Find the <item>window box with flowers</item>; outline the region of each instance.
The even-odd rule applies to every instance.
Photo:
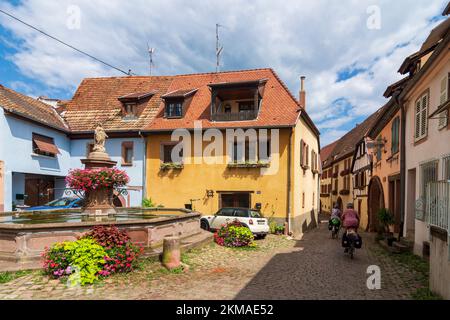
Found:
[[[332,178],[338,178],[338,174],[339,173],[335,172],[332,174]]]
[[[341,195],[347,195],[351,192],[347,189],[342,189],[344,190],[340,190],[339,193]]]
[[[322,193],[321,192],[320,197],[328,197],[331,196],[327,193]]]
[[[270,162],[265,161],[261,161],[249,162],[245,161],[247,162],[231,162],[227,164],[227,167],[230,168],[266,168],[270,166]]]
[[[172,170],[170,169],[176,170],[180,170],[184,168],[184,164],[182,163],[166,162],[164,162],[160,164],[160,170],[163,171]]]
[[[344,169],[346,170],[341,171],[340,176],[345,176],[349,174],[350,172],[350,170],[348,169]]]
[[[332,195],[337,195],[337,191],[335,190],[333,190],[332,193]]]

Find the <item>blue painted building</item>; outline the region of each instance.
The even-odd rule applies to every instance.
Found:
[[[65,178],[71,168],[83,168],[80,159],[86,158],[93,143],[93,131],[91,127],[86,130],[76,130],[83,122],[77,120],[73,123],[73,104],[63,108],[63,112],[59,114],[54,107],[6,88],[0,85],[0,211],[10,211],[16,207],[41,205],[65,195]],[[105,146],[112,160],[117,161],[117,167],[126,171],[130,178],[126,193],[116,194],[114,202],[118,206],[141,206],[144,188],[145,162],[145,141],[139,130],[114,130],[110,126],[107,130],[109,137]],[[84,120],[88,119],[89,112],[82,111]],[[95,126],[97,122],[90,119],[89,123]],[[107,128],[106,121],[102,121],[103,126]],[[68,120],[64,117],[66,112]]]
[[[13,209],[13,205],[22,205],[28,203],[39,205],[61,196],[65,186],[64,179],[70,167],[70,148],[71,144],[68,127],[56,112],[50,107],[34,99],[15,92],[0,85],[0,160],[2,164],[0,180],[0,211],[9,211]]]

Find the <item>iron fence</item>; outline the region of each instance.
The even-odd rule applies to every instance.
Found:
[[[426,208],[427,222],[429,226],[435,227],[447,232],[447,243],[450,244],[450,186],[450,181],[440,181],[438,182],[431,182],[427,184],[426,189],[427,190],[426,195]],[[449,261],[450,259],[450,245],[449,246]]]

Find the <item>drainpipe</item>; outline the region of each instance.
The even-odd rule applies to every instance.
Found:
[[[143,165],[142,176],[142,189],[141,204],[142,206],[142,201],[145,199],[146,195],[146,163],[147,145],[146,140],[144,136],[142,134],[140,130],[138,133],[141,138],[142,138],[144,145]]]
[[[288,228],[288,235],[290,234],[292,229],[291,228],[291,151],[292,137],[292,133],[294,129],[292,129],[289,136],[288,150],[287,165],[287,208]]]
[[[405,216],[405,201],[406,189],[405,191],[406,185],[406,174],[405,170],[406,166],[406,159],[405,155],[406,151],[405,140],[405,134],[406,130],[405,125],[406,121],[405,116],[406,112],[403,100],[399,99],[400,92],[397,91],[394,95],[395,102],[400,106],[401,114],[401,127],[400,125],[401,130],[400,157],[400,188],[401,192],[400,203],[400,215],[401,219],[400,224],[400,230],[398,240],[400,240],[404,236]]]

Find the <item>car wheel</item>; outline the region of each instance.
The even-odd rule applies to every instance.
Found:
[[[200,224],[201,229],[203,229],[207,231],[211,230],[210,229],[209,224],[207,221],[203,220],[202,221],[201,219]]]
[[[265,239],[267,235],[265,234],[261,234],[263,235],[259,235],[260,240],[261,239]]]

